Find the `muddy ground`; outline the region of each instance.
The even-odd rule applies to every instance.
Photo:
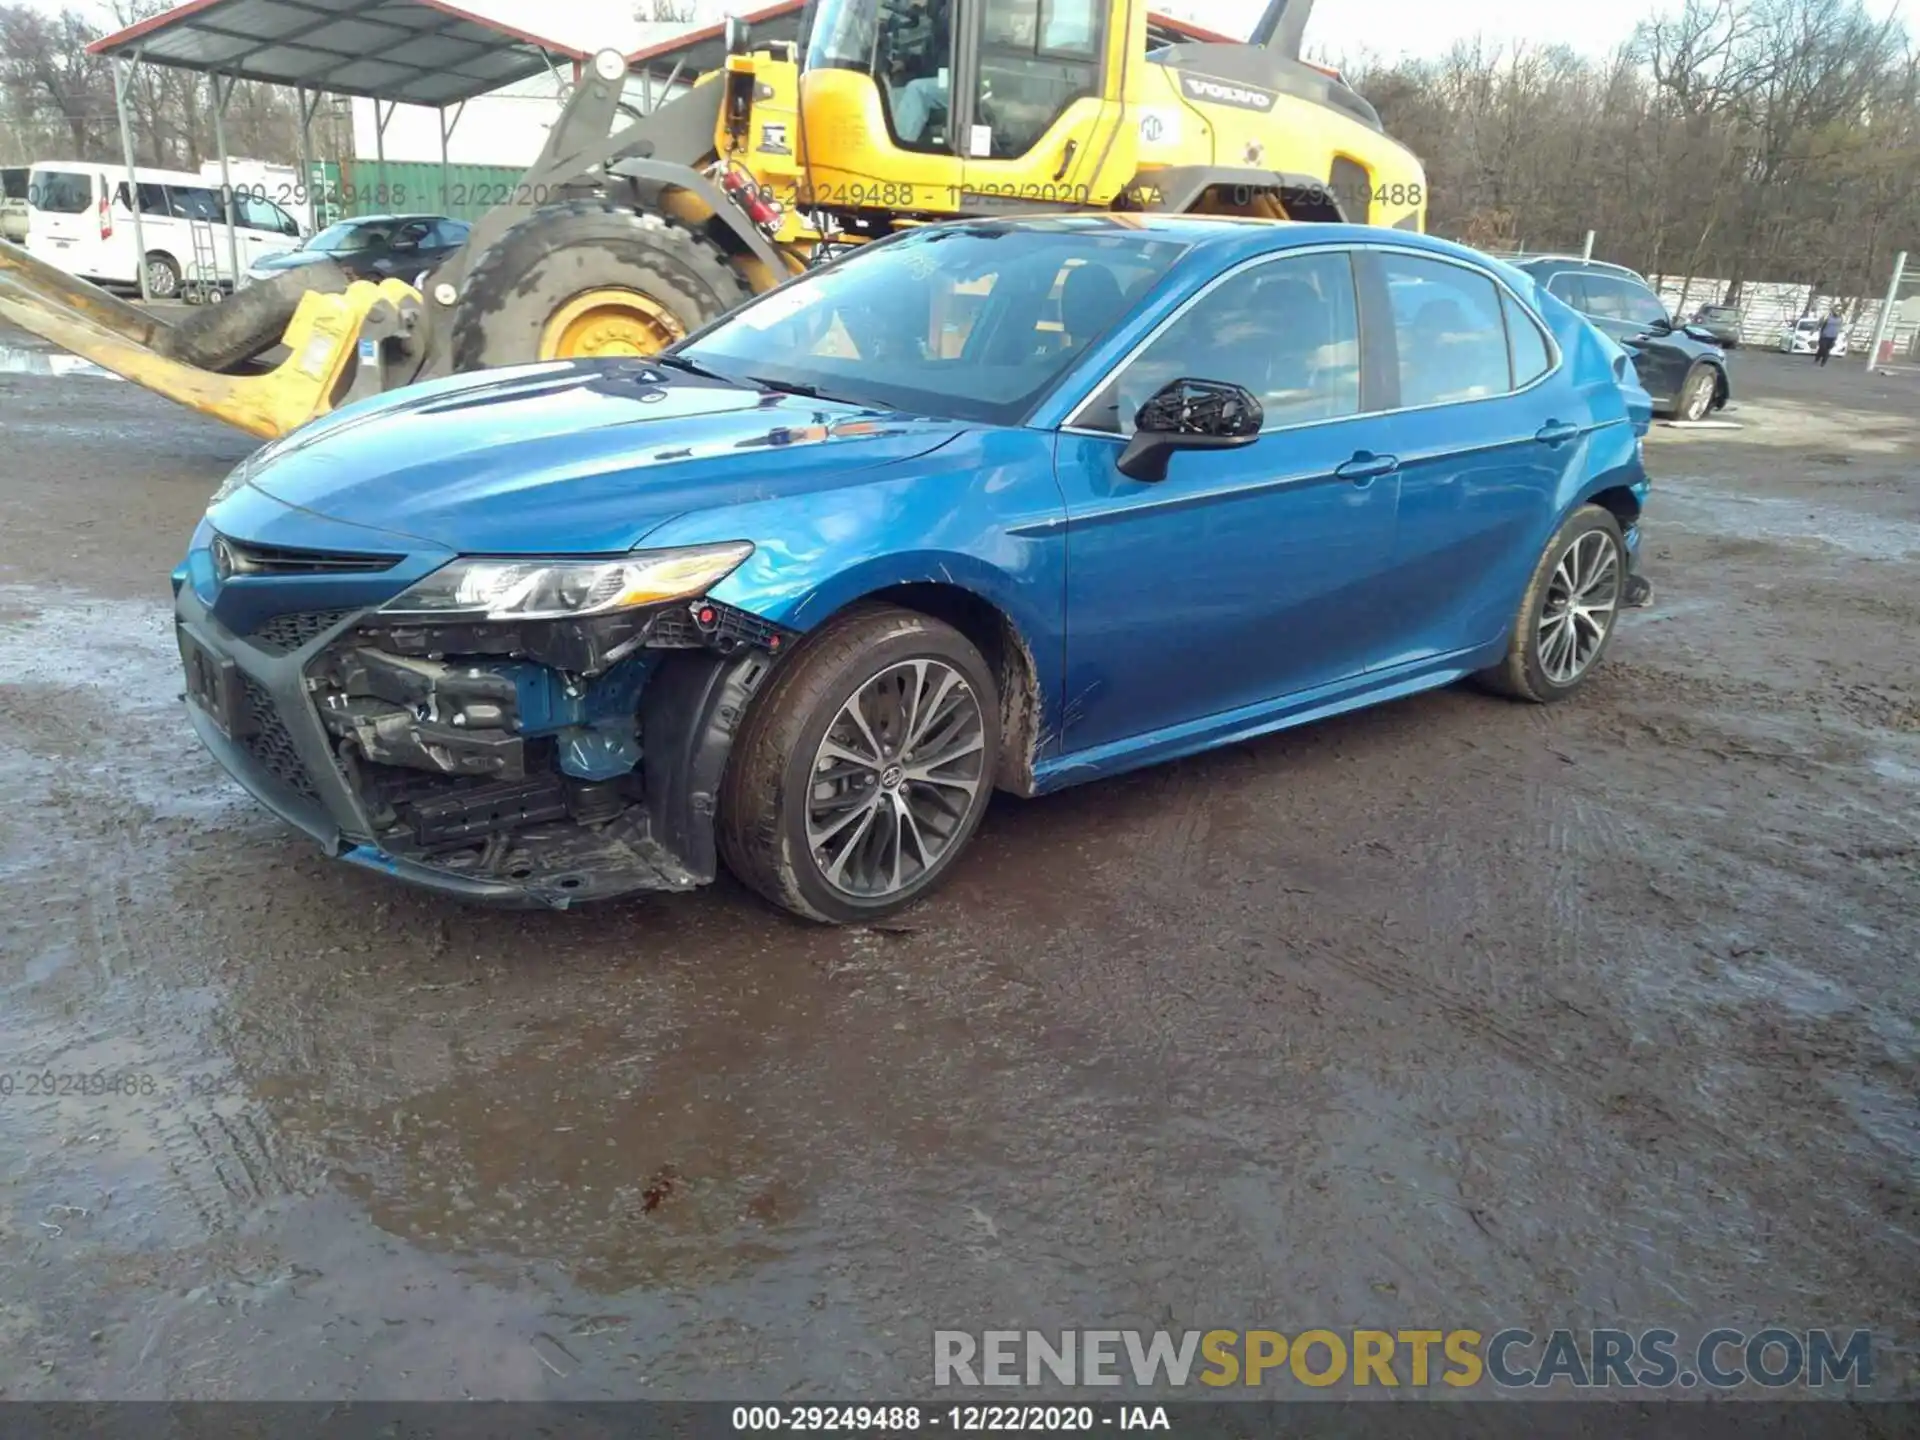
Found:
[[[556,915],[480,912],[335,865],[239,793],[194,743],[181,715],[165,579],[211,489],[248,442],[117,381],[0,375],[0,1092],[0,1389],[8,1397],[866,1397],[929,1392],[933,1327],[1394,1327],[1871,1325],[1881,1338],[1877,1391],[1914,1389],[1920,1282],[1920,382],[1740,353],[1738,431],[1656,432],[1648,553],[1659,604],[1629,617],[1606,670],[1577,703],[1536,710],[1453,689],[1038,802],[999,801],[952,885],[890,932],[806,928],[731,886]],[[116,1075],[128,1093],[42,1095],[32,1076]]]

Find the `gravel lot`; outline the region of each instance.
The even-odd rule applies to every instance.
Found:
[[[902,1397],[930,1389],[933,1327],[1391,1327],[1871,1325],[1882,1340],[1878,1392],[1914,1391],[1920,1279],[1920,381],[1739,352],[1734,430],[1655,431],[1647,561],[1659,602],[1627,617],[1609,665],[1578,702],[1539,710],[1452,689],[1038,802],[999,801],[954,884],[886,932],[804,928],[733,887],[555,915],[478,912],[337,866],[244,797],[196,747],[181,715],[165,579],[212,488],[249,442],[121,382],[0,373],[0,876],[0,1075],[18,1079],[0,1098],[0,1392],[7,1397]],[[130,1094],[28,1094],[32,1074],[131,1076]]]

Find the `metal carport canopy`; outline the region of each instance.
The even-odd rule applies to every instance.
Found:
[[[137,251],[137,273],[142,298],[150,298],[150,272],[135,181],[136,158],[126,108],[129,66],[141,62],[205,73],[213,90],[213,112],[221,165],[229,266],[236,290],[241,281],[233,199],[223,121],[235,84],[242,80],[295,87],[299,94],[302,189],[310,187],[309,129],[320,95],[330,93],[374,100],[378,162],[384,188],[384,135],[395,106],[405,104],[439,110],[443,181],[447,169],[449,139],[466,101],[551,70],[562,59],[577,69],[588,53],[469,12],[444,0],[189,0],[185,3],[93,43],[87,49],[112,61]]]
[[[185,4],[92,43],[88,52],[111,58],[142,61],[239,79],[432,108],[452,106],[548,70],[556,58],[580,63],[588,58],[584,51],[484,18],[441,0],[190,0]]]

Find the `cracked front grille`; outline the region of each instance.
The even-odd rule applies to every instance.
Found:
[[[269,693],[251,678],[242,674],[245,708],[252,732],[239,742],[252,758],[285,787],[305,799],[318,802],[319,794]]]
[[[285,613],[265,620],[252,631],[251,638],[262,647],[282,653],[287,653],[299,648],[339,623],[354,612],[342,609]]]

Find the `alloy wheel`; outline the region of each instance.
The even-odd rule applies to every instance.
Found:
[[[1561,556],[1547,587],[1537,628],[1540,668],[1554,685],[1567,686],[1578,680],[1599,653],[1614,622],[1622,589],[1622,571],[1619,545],[1606,530],[1594,529],[1581,534]]]
[[[931,873],[963,830],[984,783],[984,726],[978,695],[960,672],[939,659],[921,658],[894,664],[861,684],[843,704],[816,749],[807,804],[806,835],[813,859],[826,883],[847,895],[868,901],[896,895]]]
[[[1688,381],[1681,408],[1682,419],[1699,420],[1705,418],[1711,408],[1715,382],[1711,372],[1701,370]]]

